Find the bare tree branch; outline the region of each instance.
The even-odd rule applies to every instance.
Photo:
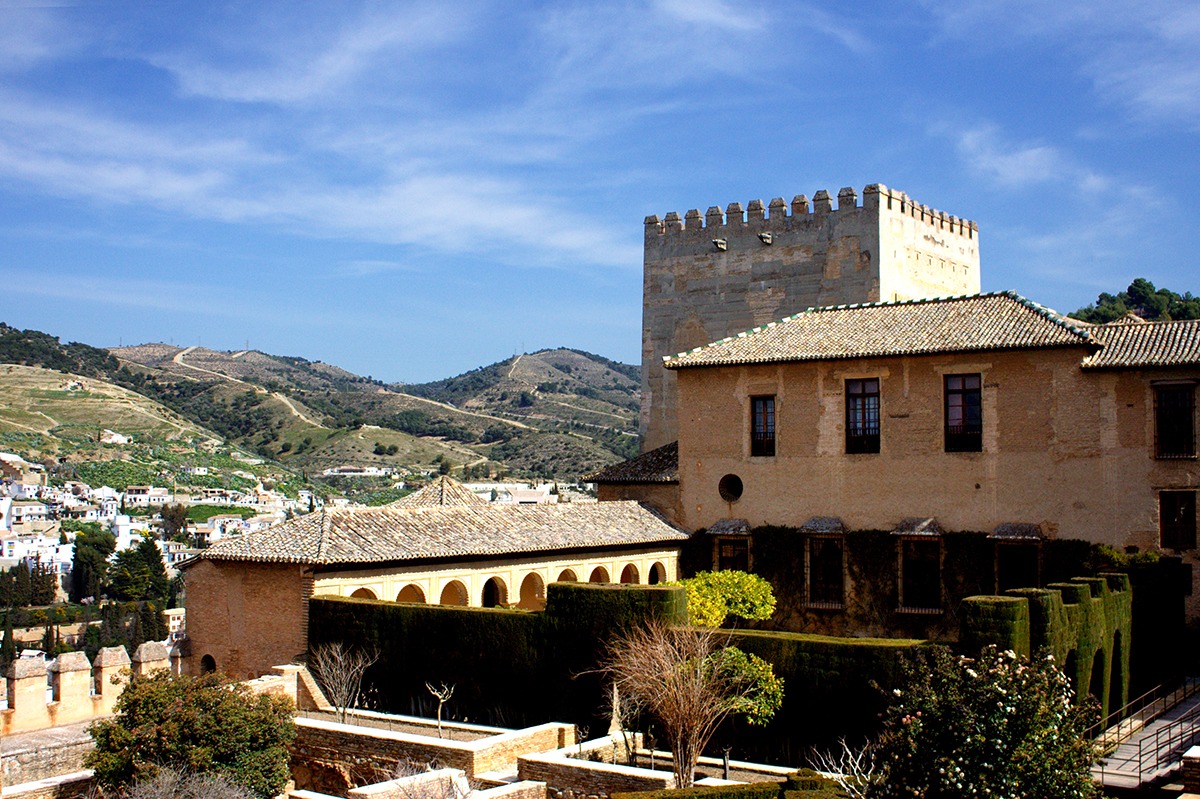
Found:
[[[879,782],[873,749],[869,744],[856,749],[851,746],[841,737],[835,750],[812,750],[809,757],[809,765],[816,770],[828,774],[851,799],[865,799],[874,785]]]
[[[356,706],[360,695],[363,676],[367,668],[378,660],[379,654],[373,651],[349,650],[340,642],[319,645],[313,649],[310,656],[310,667],[328,698],[338,710],[339,720],[344,724],[348,709]]]
[[[739,664],[745,664],[745,656],[736,649],[725,647],[723,638],[716,630],[696,627],[671,627],[657,621],[645,626],[631,630],[613,644],[605,670],[624,699],[645,710],[660,723],[671,748],[677,788],[691,788],[698,759],[720,723],[731,714],[753,712],[762,706],[762,684]],[[733,656],[733,652],[742,657],[739,662]]]

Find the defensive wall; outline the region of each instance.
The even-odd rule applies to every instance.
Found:
[[[977,224],[912,201],[906,194],[876,183],[863,189],[861,205],[855,188],[841,188],[836,201],[823,189],[810,200],[799,194],[789,203],[778,197],[765,206],[760,200],[709,208],[703,215],[698,209],[645,217],[641,429],[643,453],[677,438],[675,374],[661,368],[663,358],[805,310],[809,307],[976,293],[980,290],[979,232]]]

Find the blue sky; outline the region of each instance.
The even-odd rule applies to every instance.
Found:
[[[390,381],[425,381],[545,347],[570,345],[636,364],[640,359],[642,219],[647,215],[880,182],[980,226],[984,290],[1012,289],[1065,312],[1143,276],[1174,290],[1198,292],[1200,106],[1200,4],[1180,2],[991,2],[726,3],[715,0],[581,3],[443,2],[395,4],[130,2],[34,3],[0,0],[0,274],[4,322],[102,346],[158,341],[298,355]]]

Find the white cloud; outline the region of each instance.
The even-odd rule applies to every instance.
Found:
[[[984,125],[954,133],[957,151],[972,172],[999,187],[1017,189],[1049,183],[1071,186],[1077,191],[1094,192],[1107,190],[1112,184],[1111,179],[1077,163],[1069,156],[1056,147],[1044,144],[1013,143],[1005,140],[995,125]]]

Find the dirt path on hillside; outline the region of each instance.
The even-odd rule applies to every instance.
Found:
[[[188,369],[211,375],[232,382],[246,386],[259,394],[267,394],[283,403],[295,417],[312,426],[328,430],[326,426],[307,417],[295,407],[288,397],[279,392],[270,392],[258,386],[228,375],[205,368],[185,363],[183,357],[197,348],[193,346],[180,351],[172,359],[173,363]]]

